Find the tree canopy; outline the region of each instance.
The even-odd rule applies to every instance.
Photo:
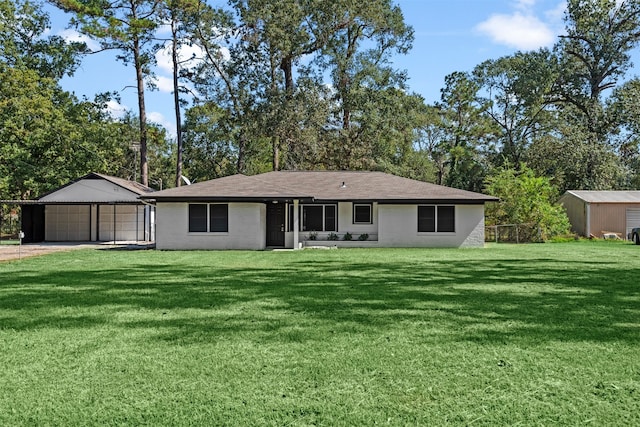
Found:
[[[640,3],[628,0],[567,0],[565,31],[551,48],[486,59],[471,70],[454,70],[444,80],[439,101],[430,105],[419,95],[412,92],[405,72],[393,64],[394,55],[411,54],[414,32],[405,22],[402,10],[390,0],[355,2],[351,0],[232,0],[215,8],[203,0],[147,1],[57,0],[52,3],[73,14],[69,25],[98,41],[102,49],[112,49],[136,76],[139,109],[122,119],[111,118],[104,107],[113,94],[101,94],[93,100],[79,99],[60,88],[60,78],[72,75],[89,51],[83,43],[70,43],[48,34],[49,18],[38,2],[0,0],[0,139],[0,197],[29,197],[92,169],[146,182],[177,185],[182,174],[199,181],[235,173],[251,174],[278,169],[318,169],[379,170],[474,191],[492,188],[509,170],[513,179],[541,179],[558,194],[568,189],[635,189],[640,183],[640,101],[640,83],[629,76],[631,52],[640,42]],[[169,42],[172,51],[174,104],[179,127],[176,145],[163,128],[147,123],[144,95],[153,72],[154,55]],[[193,46],[203,54],[183,62],[177,54],[181,46]],[[164,25],[172,29],[170,38],[157,32]],[[139,154],[131,142],[140,142]]]

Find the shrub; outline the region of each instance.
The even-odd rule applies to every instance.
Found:
[[[348,232],[344,234],[343,239],[343,240],[348,241],[352,240],[353,237],[351,233],[349,232]]]
[[[365,241],[369,238],[369,234],[367,233],[363,233],[359,235],[358,240],[361,241]]]
[[[499,203],[488,203],[486,209],[486,221],[488,225],[513,224],[531,224],[537,232],[523,238],[532,241],[547,241],[556,236],[561,236],[569,234],[570,224],[564,208],[555,202],[558,196],[557,191],[548,178],[535,176],[534,171],[522,164],[519,170],[515,170],[507,165],[488,177],[486,192],[501,199]]]
[[[318,236],[318,233],[314,231],[313,231],[308,234],[308,240],[313,240],[313,241],[317,240]]]
[[[338,240],[339,238],[339,237],[335,232],[334,234],[333,232],[328,235],[327,240],[332,241]]]

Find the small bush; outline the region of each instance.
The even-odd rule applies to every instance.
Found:
[[[335,233],[334,234],[333,232],[328,235],[327,240],[332,241],[334,241],[339,240],[339,236]]]
[[[317,240],[318,236],[318,233],[314,231],[313,231],[308,234],[308,240],[312,240],[313,241]]]
[[[368,240],[369,236],[369,234],[367,233],[362,233],[361,235],[360,233],[358,240],[360,241],[364,241]]]
[[[345,241],[351,241],[353,238],[352,234],[349,232],[348,232],[344,234],[343,239]]]

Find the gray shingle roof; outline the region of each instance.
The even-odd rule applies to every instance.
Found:
[[[566,193],[574,196],[589,203],[640,203],[640,191],[633,190],[627,191],[603,191],[581,190],[571,190]]]
[[[497,201],[496,198],[482,194],[452,188],[400,177],[380,172],[316,171],[278,171],[251,176],[235,175],[157,192],[142,196],[142,198],[169,201],[241,199],[251,200],[288,199],[308,199],[332,201],[373,201],[390,202],[435,200],[468,203],[482,203],[488,201]]]
[[[97,173],[91,173],[80,179],[84,179],[89,178],[92,176],[99,177],[120,186],[133,192],[142,195],[142,194],[154,192],[155,190],[140,183],[133,181],[128,180],[121,178],[111,176]]]

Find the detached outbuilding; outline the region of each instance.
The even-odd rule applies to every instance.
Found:
[[[22,229],[25,233],[24,242],[61,241],[67,242],[104,241],[153,241],[155,232],[154,227],[155,208],[141,201],[139,197],[155,191],[139,183],[116,177],[95,173],[90,173],[34,200],[5,201],[3,202],[22,206]]]
[[[624,239],[628,238],[632,228],[640,227],[640,191],[597,191],[573,190],[567,192],[560,198],[560,202],[565,208],[574,232],[582,236],[589,237],[589,236],[604,237],[609,234],[615,234]]]

